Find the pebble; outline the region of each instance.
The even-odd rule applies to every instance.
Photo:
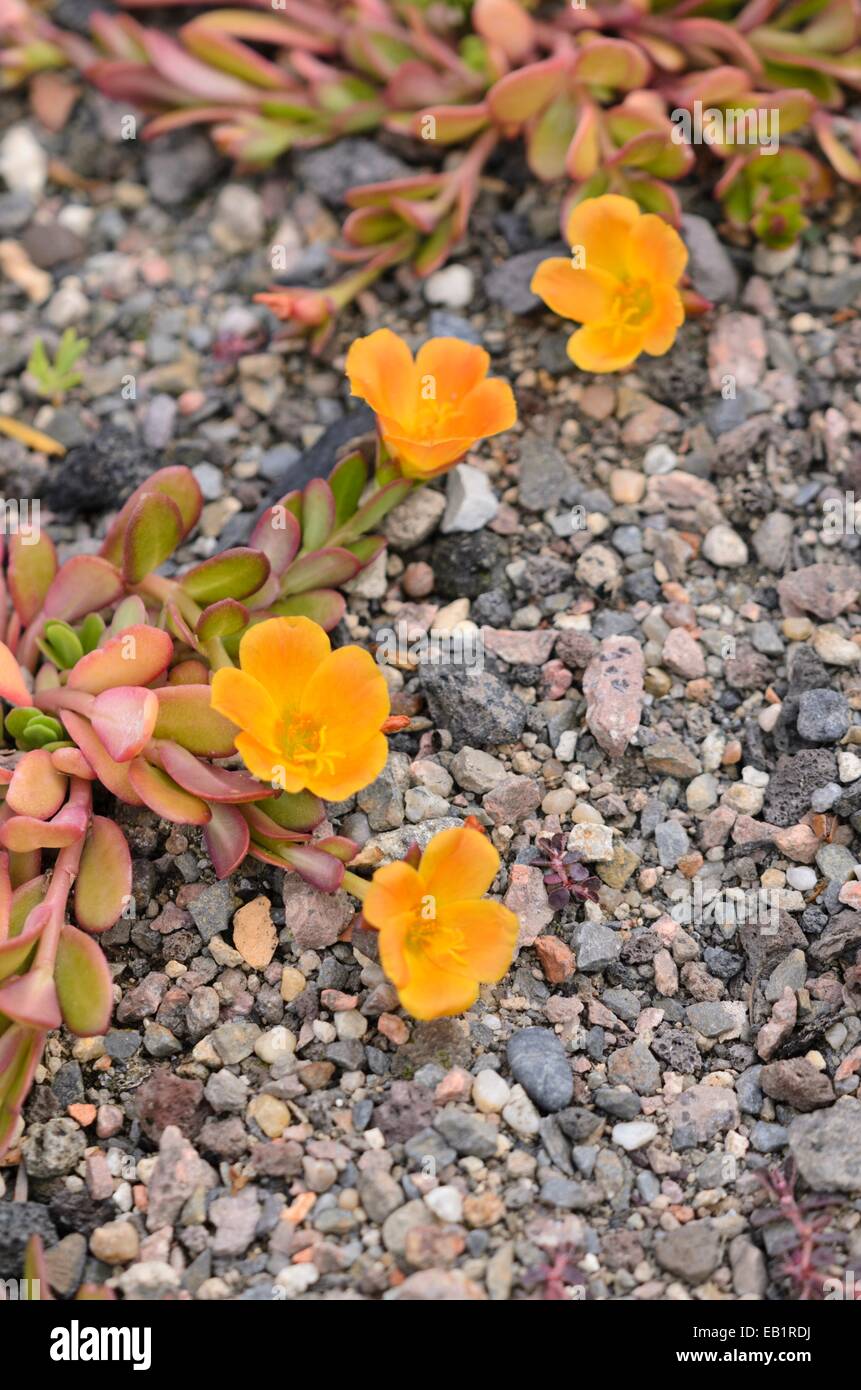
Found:
[[[513,1076],[536,1106],[546,1113],[554,1113],[565,1108],[570,1103],[573,1093],[573,1074],[562,1044],[556,1034],[546,1029],[528,1026],[514,1033],[507,1043],[507,1057]]]
[[[454,310],[463,309],[472,302],[474,295],[474,274],[467,266],[452,264],[432,273],[424,283],[424,294],[428,303]]]
[[[500,1113],[510,1099],[511,1091],[509,1085],[498,1072],[488,1069],[482,1069],[475,1077],[472,1089],[472,1099],[477,1109],[483,1113]]]
[[[632,1121],[614,1125],[611,1134],[612,1141],[627,1152],[632,1152],[643,1147],[657,1137],[658,1129],[656,1125],[647,1121]]]
[[[724,524],[718,524],[708,530],[702,542],[702,553],[704,557],[720,568],[734,568],[746,565],[749,559],[748,549],[743,539],[730,527]]]
[[[498,511],[499,503],[486,474],[478,468],[461,463],[449,472],[447,482],[446,507],[440,527],[444,534],[473,532],[481,529],[494,519]]]

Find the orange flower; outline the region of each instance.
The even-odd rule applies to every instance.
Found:
[[[685,316],[678,285],[687,263],[687,251],[676,230],[655,214],[643,214],[632,199],[610,194],[583,201],[573,209],[566,232],[572,248],[572,259],[550,258],[539,264],[530,286],[556,314],[584,325],[568,339],[567,352],[577,367],[588,372],[612,372],[629,366],[643,352],[656,356],[667,353]]]
[[[251,774],[292,794],[305,788],[324,799],[341,801],[375,780],[385,766],[388,745],[381,728],[389,713],[390,703],[385,678],[369,653],[354,645],[332,651],[326,631],[305,616],[271,618],[247,629],[238,648],[241,669],[226,667],[215,672],[211,688],[211,706],[242,729],[234,742]]]
[[[421,347],[414,361],[406,342],[386,328],[353,342],[345,362],[353,396],[364,399],[377,414],[381,435],[391,454],[397,458],[406,477],[427,478],[457,462],[480,439],[511,428],[517,419],[516,405],[510,385],[499,378],[486,378],[491,359],[483,349],[455,338],[433,338]]]
[[[363,902],[363,918],[379,931],[380,960],[387,975],[397,989],[402,1006],[417,1019],[425,1020],[465,1012],[476,1000],[481,982],[495,982],[505,974],[511,964],[518,934],[518,917],[495,901],[481,901],[499,870],[500,857],[490,842],[480,831],[466,827],[443,830],[432,839],[416,867],[402,860],[377,869]]]

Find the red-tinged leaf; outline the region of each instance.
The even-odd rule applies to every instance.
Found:
[[[347,543],[356,539],[368,531],[376,529],[382,519],[408,496],[414,486],[409,479],[398,478],[379,489],[356,511],[352,519],[339,529],[338,540],[342,543]]]
[[[117,568],[102,557],[88,555],[76,555],[65,562],[50,585],[44,604],[44,616],[74,623],[92,612],[97,612],[114,604],[123,596],[123,580]]]
[[[284,862],[303,878],[321,891],[330,893],[338,890],[343,882],[344,870],[344,863],[334,855],[314,846],[292,844],[281,847],[280,856]]]
[[[200,616],[196,629],[196,636],[202,643],[215,638],[221,638],[243,630],[249,622],[249,610],[235,599],[226,598],[210,605]]]
[[[129,766],[129,773],[132,784],[145,804],[161,818],[176,824],[204,825],[209,821],[211,813],[205,802],[185,791],[163,772],[138,756]]]
[[[9,869],[9,855],[3,852],[0,856],[0,945],[8,938],[10,925],[10,915],[12,899],[12,887]]]
[[[600,117],[598,109],[591,102],[581,108],[576,130],[568,148],[565,164],[566,173],[573,179],[579,181],[591,178],[600,167]]]
[[[500,48],[513,63],[521,63],[534,46],[536,37],[534,21],[517,0],[475,0],[472,11],[472,22],[474,27],[486,40]]]
[[[143,482],[129,498],[111,526],[101,550],[101,555],[116,564],[122,563],[125,531],[130,517],[141,497],[151,493],[163,493],[174,502],[182,518],[183,536],[187,535],[196,523],[202,510],[203,500],[199,486],[190,469],[177,465],[158,470]]]
[[[90,717],[93,730],[116,763],[127,763],[143,751],[153,734],[159,710],[158,699],[154,691],[133,685],[113,687],[102,692],[95,699]]]
[[[198,649],[198,641],[196,636],[182,614],[177,604],[171,601],[166,604],[165,612],[168,630],[180,641],[194,650]]]
[[[177,505],[164,493],[154,492],[143,495],[136,503],[128,519],[123,543],[123,577],[129,585],[139,584],[148,575],[159,568],[173,552],[182,539],[182,519]]]
[[[4,1153],[17,1128],[21,1104],[29,1091],[44,1046],[45,1034],[13,1024],[0,1038],[0,1157]]]
[[[242,813],[246,820],[256,839],[268,846],[273,848],[281,841],[288,842],[308,839],[308,833],[283,827],[268,816],[256,804],[248,804],[243,806]]]
[[[35,850],[22,853],[10,853],[9,859],[11,880],[13,889],[17,890],[36,878],[40,874],[41,864],[41,850]]]
[[[31,694],[24,681],[18,661],[6,645],[0,641],[0,696],[13,705],[29,706],[32,702]]]
[[[541,113],[530,132],[528,143],[528,158],[529,166],[539,179],[553,181],[564,176],[569,147],[577,129],[578,109],[576,102],[565,92],[561,92]]]
[[[209,674],[209,669],[206,663],[195,658],[190,658],[176,664],[171,668],[168,678],[170,685],[195,685],[206,684]]]
[[[68,776],[73,776],[87,780],[95,780],[95,773],[80,751],[77,747],[68,747],[53,750],[50,755],[55,768]]]
[[[332,547],[304,555],[294,562],[282,580],[282,596],[287,597],[313,589],[341,585],[359,573],[361,566],[356,557],[342,547]]]
[[[159,762],[164,771],[185,790],[206,801],[218,803],[254,802],[274,795],[274,791],[244,771],[230,771],[202,761],[177,744],[166,742],[157,746],[157,754]]]
[[[212,708],[210,686],[201,684],[160,687],[156,692],[159,700],[159,712],[154,733],[157,739],[173,740],[189,751],[203,757],[226,758],[235,752],[234,738],[238,731],[237,727]]]
[[[224,598],[243,599],[256,592],[266,580],[270,571],[269,559],[260,551],[242,547],[225,551],[203,562],[185,574],[182,580],[182,588],[196,602],[207,605]]]
[[[490,113],[486,102],[467,106],[435,106],[421,111],[410,117],[410,133],[421,139],[427,130],[432,130],[434,141],[444,144],[462,144],[486,128],[490,121]]]
[[[147,625],[139,625],[127,629],[120,635],[109,640],[105,645],[83,656],[69,672],[68,688],[97,695],[116,686],[147,686],[165,672],[173,654],[173,643],[169,634],[160,629]]]
[[[307,551],[317,550],[325,544],[333,529],[335,522],[336,508],[334,496],[328,482],[322,478],[314,478],[306,486],[303,493],[303,509],[302,544]]]
[[[16,610],[23,625],[28,625],[41,609],[48,591],[58,569],[57,555],[52,541],[46,532],[42,532],[34,544],[31,537],[24,537],[19,533],[12,536],[9,545],[9,556],[7,576],[10,595]]]
[[[262,551],[270,561],[271,573],[276,576],[282,575],[298,553],[302,540],[302,529],[295,516],[284,507],[275,506],[267,509],[260,518],[252,531],[249,543],[252,548]]]
[[[669,22],[668,35],[671,39],[683,45],[687,52],[700,47],[711,57],[715,54],[725,54],[755,77],[762,73],[762,62],[757,53],[745,37],[730,24],[719,20],[704,17],[684,19]]]
[[[137,806],[145,804],[132,785],[129,777],[128,764],[122,764],[112,759],[86,719],[64,709],[63,722],[68,732],[93,770],[98,780],[112,793],[126,804]]]
[[[337,590],[325,589],[307,592],[293,597],[282,599],[272,605],[271,612],[273,616],[305,616],[316,622],[328,632],[334,630],[346,612],[346,600]]]
[[[406,199],[432,199],[443,191],[443,179],[438,175],[418,175],[379,183],[358,185],[348,190],[343,199],[350,208],[358,208],[372,206],[389,208],[394,200],[402,201]]]
[[[275,800],[267,802],[265,810],[267,817],[277,822],[280,826],[294,831],[311,832],[325,817],[326,809],[323,800],[306,790],[298,793],[281,793]]]
[[[109,626],[102,635],[98,645],[103,646],[113,637],[118,636],[123,632],[134,626],[148,623],[148,616],[146,606],[139,595],[133,594],[122,600],[115,609]]]
[[[39,939],[48,919],[48,914],[40,910],[40,897],[33,901],[32,890],[25,902],[30,904],[30,909],[26,915],[22,929],[0,946],[0,980],[4,980],[21,972],[25,967]],[[20,910],[16,917],[16,922],[20,915]]]
[[[263,90],[283,91],[291,85],[289,74],[253,49],[225,33],[197,25],[193,22],[183,26],[182,37],[184,47],[198,58],[218,69]]]
[[[63,1021],[54,980],[49,972],[43,969],[31,968],[28,973],[4,985],[0,990],[0,1012],[17,1023],[37,1029],[53,1030],[59,1027]]]
[[[63,925],[57,950],[54,973],[56,992],[63,1023],[76,1036],[97,1036],[105,1033],[109,1027],[113,1006],[113,989],[111,973],[103,953],[95,941],[75,927]]]
[[[23,1296],[26,1301],[53,1301],[43,1243],[41,1237],[35,1234],[30,1236],[25,1253],[23,1265]]]
[[[487,98],[489,109],[495,121],[504,126],[520,126],[537,115],[561,91],[567,80],[569,62],[567,58],[554,58],[533,64],[505,76],[492,87]]]
[[[847,148],[838,137],[831,119],[823,113],[819,113],[813,120],[813,128],[818,141],[824,153],[837,174],[846,181],[855,184],[861,183],[861,160]]]
[[[345,547],[359,562],[362,568],[366,568],[375,561],[386,548],[386,540],[381,535],[361,538]]]
[[[587,42],[577,56],[575,67],[575,77],[578,82],[596,86],[627,91],[644,86],[649,78],[650,65],[643,53],[636,45],[625,40],[599,37]]]
[[[36,930],[41,932],[43,921],[27,922],[31,912],[42,903],[50,883],[50,874],[38,874],[21,882],[13,891],[11,902],[9,925],[9,940],[20,938],[25,931]]]
[[[357,854],[359,849],[358,844],[350,838],[342,836],[328,836],[313,842],[317,847],[340,860],[345,865],[350,864]]]
[[[7,821],[0,828],[0,844],[12,851],[18,853],[41,849],[60,849],[73,844],[85,834],[88,820],[86,812],[79,806],[66,805],[50,821],[43,821],[29,815],[18,815]]]
[[[194,58],[170,37],[153,28],[141,29],[141,41],[153,66],[160,75],[193,97],[216,103],[235,103],[241,106],[253,106],[259,95],[255,88],[240,80],[219,72]]]
[[[211,821],[204,827],[203,838],[217,878],[224,879],[236,870],[248,853],[250,838],[249,828],[242,814],[233,806],[221,804],[211,804]]]
[[[343,882],[344,866],[335,857],[305,845],[280,845],[277,851],[257,842],[252,838],[249,851],[250,856],[260,861],[282,869],[296,872],[314,887],[324,892],[335,892]]]
[[[107,930],[116,923],[131,898],[132,888],[132,861],[127,841],[120,827],[113,821],[101,816],[93,816],[84,847],[74,891],[74,915],[79,926],[89,932],[98,933]]]
[[[54,766],[51,754],[44,749],[36,749],[26,753],[16,766],[6,797],[6,805],[16,814],[47,820],[57,813],[65,800],[68,788],[68,779]]]
[[[183,27],[181,32],[184,39],[190,29],[204,31],[209,28],[260,43],[275,44],[283,48],[296,48],[319,53],[336,53],[338,46],[336,37],[340,32],[340,22],[331,16],[332,23],[326,23],[330,18],[328,11],[316,10],[307,14],[308,24],[301,27],[281,17],[247,12],[240,9],[218,8],[207,14],[202,14]],[[313,32],[308,25],[319,25],[321,32]],[[278,9],[283,7],[279,0]]]

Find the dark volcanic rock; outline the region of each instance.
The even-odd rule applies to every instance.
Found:
[[[437,725],[450,731],[456,748],[465,745],[484,748],[518,739],[526,724],[527,708],[504,682],[487,671],[466,673],[458,666],[438,666],[427,664],[421,668],[420,679],[432,718]]]
[[[87,515],[101,512],[112,506],[117,506],[163,463],[158,453],[148,448],[130,433],[107,424],[88,442],[71,449],[54,476],[45,486],[42,494],[45,504],[62,514]]]

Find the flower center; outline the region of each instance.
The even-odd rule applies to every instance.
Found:
[[[640,327],[651,313],[653,308],[653,300],[649,282],[643,279],[624,281],[615,293],[611,310],[611,319],[614,325],[620,328]]]
[[[279,729],[279,743],[287,763],[308,766],[310,772],[315,775],[323,774],[330,775],[334,772],[336,761],[346,756],[343,751],[328,746],[328,735],[326,727],[318,724],[307,715],[286,716]]]
[[[428,439],[439,435],[444,429],[447,422],[456,410],[455,402],[441,401],[433,398],[420,401],[415,413],[412,432],[417,439]]]
[[[467,972],[468,968],[464,953],[466,943],[463,932],[455,925],[442,923],[435,917],[435,910],[430,900],[426,900],[420,912],[407,929],[405,947],[406,953],[420,955],[431,961],[441,969],[455,973]]]

